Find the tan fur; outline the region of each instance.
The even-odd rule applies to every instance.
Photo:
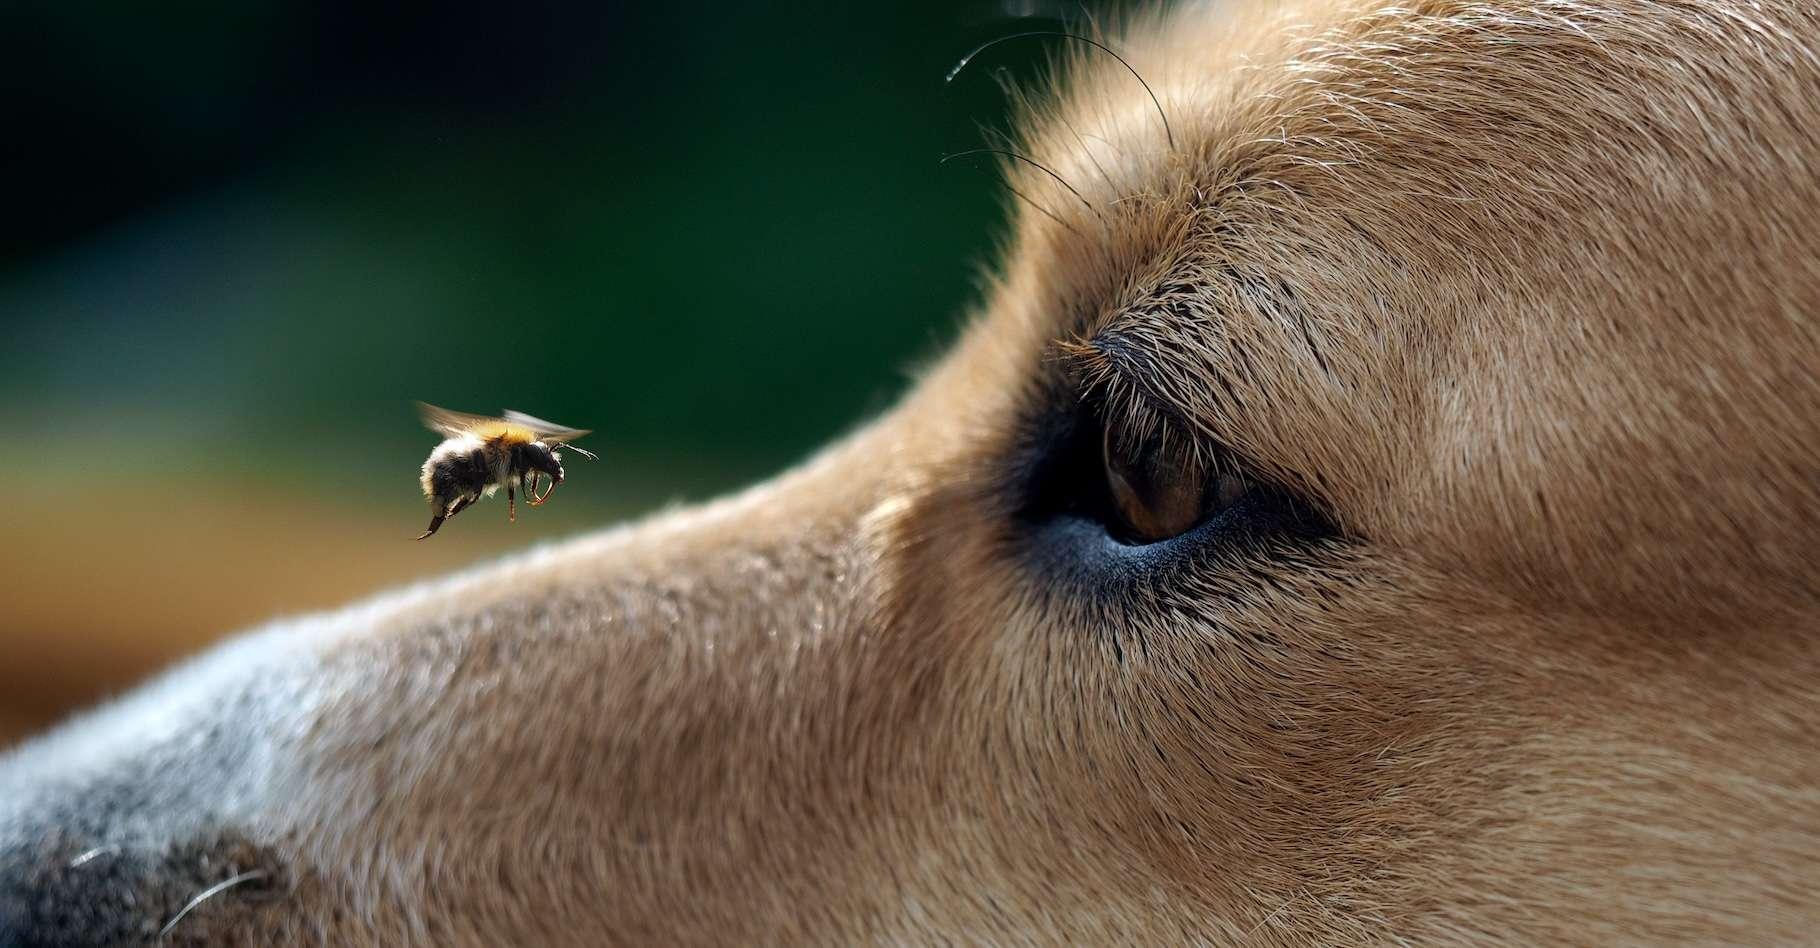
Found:
[[[1311,1],[1183,8],[1106,34],[1162,99],[1175,147],[1142,87],[1106,56],[1069,54],[1059,95],[1034,97],[1019,147],[1081,192],[1020,164],[1007,170],[1023,196],[1001,268],[965,338],[896,410],[793,473],[731,499],[578,541],[270,634],[287,659],[245,689],[266,709],[257,779],[222,819],[284,872],[287,896],[200,912],[181,936],[347,943],[1210,943],[1237,944],[1805,942],[1820,924],[1820,747],[1820,331],[1820,65],[1814,8],[1794,1],[1369,3]],[[1145,418],[1191,427],[1322,506],[1342,538],[1269,556],[1236,549],[1195,570],[1073,587],[1025,556],[1008,483],[1031,416],[1073,372]]]

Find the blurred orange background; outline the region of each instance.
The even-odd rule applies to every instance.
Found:
[[[617,477],[607,464],[574,471],[547,506],[527,512],[521,504],[518,523],[506,523],[504,496],[471,509],[428,542],[412,542],[428,512],[404,489],[386,505],[327,501],[318,492],[213,476],[134,483],[50,481],[8,516],[8,530],[31,541],[0,544],[0,574],[8,591],[0,640],[8,660],[0,668],[0,745],[10,743],[76,707],[93,703],[225,635],[275,617],[334,607],[372,591],[452,569],[613,518],[627,509],[609,501]]]

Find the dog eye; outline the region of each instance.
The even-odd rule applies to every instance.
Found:
[[[1218,470],[1185,438],[1162,426],[1150,425],[1147,432],[1132,438],[1117,424],[1110,421],[1103,426],[1101,452],[1105,483],[1117,523],[1110,524],[1121,539],[1138,544],[1155,543],[1184,533],[1239,500],[1252,488],[1249,482],[1236,474]]]

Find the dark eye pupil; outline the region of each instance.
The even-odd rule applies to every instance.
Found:
[[[1156,542],[1183,533],[1199,522],[1207,511],[1208,472],[1184,440],[1159,427],[1135,439],[1125,437],[1116,424],[1106,424],[1102,440],[1102,458],[1108,490],[1121,523],[1117,524],[1128,539],[1143,543]]]
[[[1150,545],[1189,533],[1216,520],[1223,522],[1221,537],[1284,532],[1312,538],[1339,534],[1325,513],[1275,483],[1246,476],[1247,466],[1215,444],[1191,442],[1180,428],[1141,418],[1134,421],[1101,399],[1082,399],[1047,419],[1049,440],[1033,440],[1029,446],[1038,462],[1028,469],[1028,485],[1020,516],[1034,523],[1093,523],[1109,538],[1129,546]]]

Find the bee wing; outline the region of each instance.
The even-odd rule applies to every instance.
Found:
[[[589,429],[576,429],[557,425],[517,411],[507,410],[503,417],[506,422],[529,429],[533,432],[538,440],[554,444],[571,442],[590,433]]]
[[[420,401],[416,403],[421,418],[426,427],[447,437],[453,437],[469,433],[478,427],[489,424],[498,424],[501,419],[453,411],[435,406]]]

